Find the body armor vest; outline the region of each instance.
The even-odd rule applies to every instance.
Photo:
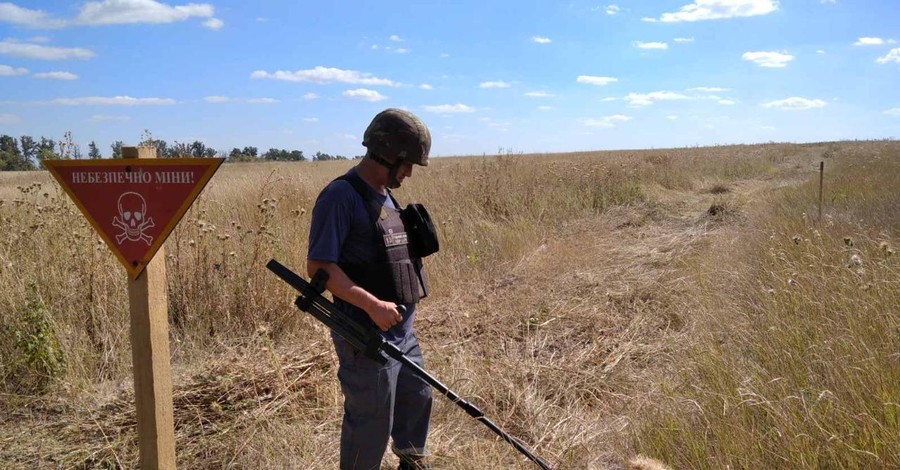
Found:
[[[352,281],[380,299],[401,304],[413,304],[428,295],[428,283],[421,258],[411,256],[409,237],[402,218],[398,203],[388,191],[388,195],[396,208],[392,209],[384,206],[370,194],[371,189],[355,172],[336,178],[350,183],[365,202],[375,228],[375,241],[379,259],[372,263],[338,263],[340,267]]]

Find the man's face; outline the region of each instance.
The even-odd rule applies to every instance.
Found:
[[[403,162],[400,166],[397,171],[397,181],[402,184],[403,180],[408,177],[411,177],[413,170],[413,164],[408,162]]]
[[[397,169],[395,173],[394,180],[388,182],[387,186],[391,189],[399,188],[402,184],[405,178],[412,176],[412,169],[413,163],[403,162]]]

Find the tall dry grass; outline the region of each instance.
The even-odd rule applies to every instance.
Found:
[[[663,444],[676,439],[647,431],[630,443],[624,440],[659,392],[659,370],[668,372],[686,346],[694,344],[694,332],[717,331],[694,320],[724,298],[678,282],[738,261],[716,258],[720,265],[702,265],[697,261],[709,233],[726,229],[751,213],[737,190],[742,186],[790,184],[826,152],[857,162],[853,149],[879,148],[880,143],[840,143],[825,145],[776,145],[539,155],[509,155],[436,159],[396,193],[401,202],[424,202],[436,219],[443,250],[427,262],[435,293],[421,305],[418,327],[429,369],[560,468],[598,468],[619,464],[636,449],[680,466]],[[194,468],[333,468],[342,406],[326,330],[291,307],[293,293],[263,267],[271,257],[303,271],[310,211],[320,188],[350,167],[351,162],[224,165],[166,243],[179,465]],[[0,174],[0,332],[0,415],[29,424],[23,432],[0,424],[0,461],[13,468],[40,465],[132,467],[137,459],[129,391],[130,361],[124,272],[70,202],[43,173]],[[436,461],[445,468],[529,468],[512,449],[466,417],[453,405],[438,399],[431,440]],[[714,216],[704,213],[713,201],[724,209]],[[650,419],[641,429],[658,429]]]
[[[203,348],[232,338],[236,340],[262,326],[276,338],[305,332],[297,326],[297,315],[285,306],[285,287],[263,267],[272,256],[303,271],[311,210],[318,191],[331,179],[346,171],[352,162],[323,162],[319,163],[225,165],[165,244],[169,282],[169,312],[177,352],[190,347]],[[124,277],[114,258],[62,191],[43,174],[10,175],[18,188],[6,188],[2,210],[4,248],[0,253],[2,297],[5,321],[13,324],[30,302],[44,305],[59,356],[67,358],[66,381],[82,385],[124,376],[130,371]],[[530,246],[537,233],[553,222],[600,212],[613,205],[638,201],[641,196],[636,181],[600,160],[544,166],[542,161],[504,157],[462,160],[440,159],[411,181],[409,190],[397,191],[401,201],[425,201],[438,218],[445,255],[430,268],[437,293],[452,288],[460,282],[478,282],[491,277]],[[1,379],[9,391],[17,389],[18,368],[7,366]],[[559,191],[542,191],[548,181],[566,183]]]
[[[818,178],[810,178],[806,184],[775,192],[751,211],[745,232],[720,241],[715,248],[685,267],[691,277],[693,301],[686,305],[697,314],[693,344],[674,360],[673,376],[640,421],[633,441],[638,450],[660,458],[678,468],[900,468],[900,280],[900,259],[896,254],[900,240],[900,149],[895,143],[884,143],[839,149],[828,154],[823,220],[817,220]]]

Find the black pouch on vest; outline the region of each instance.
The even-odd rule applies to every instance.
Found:
[[[429,214],[422,204],[410,204],[399,212],[409,238],[409,244],[411,251],[411,255],[416,258],[426,257],[439,251],[439,243],[435,227]]]

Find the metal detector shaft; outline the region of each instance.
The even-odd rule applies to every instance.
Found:
[[[407,357],[400,349],[388,342],[374,329],[366,328],[344,314],[336,306],[321,295],[328,274],[321,270],[314,278],[312,284],[273,259],[268,262],[267,268],[301,293],[295,303],[300,309],[308,312],[373,360],[384,363],[385,359],[382,353],[400,362],[428,384],[459,406],[469,415],[482,423],[513,446],[517,450],[539,466],[543,470],[552,470],[550,466],[521,443],[484,415],[483,411],[454,392],[441,382]]]

